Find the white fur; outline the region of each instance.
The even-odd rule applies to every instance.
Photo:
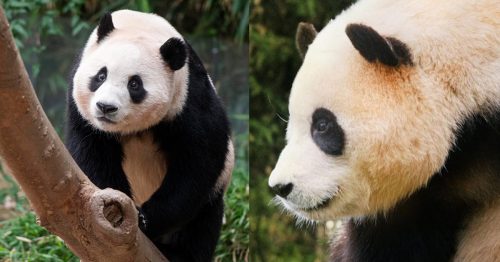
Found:
[[[80,114],[94,126],[105,131],[117,132],[125,134],[140,131],[152,126],[165,119],[171,119],[182,110],[187,92],[187,65],[175,72],[169,69],[161,57],[159,50],[162,44],[172,37],[183,38],[168,22],[159,16],[126,10],[122,10],[112,13],[112,18],[115,29],[98,44],[96,29],[91,35],[84,49],[79,67],[74,78],[73,96]],[[127,87],[128,79],[134,75],[139,75],[147,92],[145,100],[138,104],[134,104],[131,100]],[[102,116],[96,106],[97,102],[109,103],[118,107],[118,111],[110,118],[117,123],[108,123],[100,121],[96,118]],[[106,65],[108,73],[106,81],[94,92],[89,91],[90,78]]]
[[[302,66],[296,76],[290,97],[287,143],[269,179],[269,185],[293,183],[294,187],[288,198],[280,200],[287,209],[301,216],[316,220],[330,220],[342,217],[367,216],[390,209],[396,203],[427,183],[430,177],[441,168],[452,145],[459,123],[468,115],[489,111],[500,108],[500,27],[499,19],[500,5],[496,0],[471,1],[467,0],[451,1],[412,0],[405,1],[383,0],[362,0],[330,22],[318,35],[309,47]],[[369,63],[355,49],[344,32],[349,23],[361,23],[371,27],[384,36],[396,37],[408,45],[413,55],[414,66],[405,66],[395,69],[376,63]],[[320,107],[332,110],[345,134],[346,142],[343,154],[338,157],[326,155],[314,144],[310,132],[313,111]],[[320,210],[307,212],[302,209],[316,205],[326,198],[332,199],[328,206]]]

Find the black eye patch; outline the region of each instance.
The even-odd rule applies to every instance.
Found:
[[[138,103],[142,102],[145,98],[147,93],[148,92],[144,89],[142,80],[140,76],[139,75],[135,75],[131,77],[130,76],[127,86],[132,102],[137,104]]]
[[[95,76],[91,77],[90,85],[89,87],[90,91],[94,92],[104,83],[107,78],[107,69],[106,67],[102,67],[97,73]]]
[[[344,133],[342,129],[338,124],[335,115],[330,111],[324,108],[319,108],[314,111],[312,116],[311,133],[312,138],[315,143],[321,150],[327,154],[331,155],[338,156],[342,154],[345,142]]]

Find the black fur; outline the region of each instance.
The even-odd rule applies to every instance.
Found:
[[[318,147],[324,152],[329,155],[338,156],[342,154],[345,142],[343,129],[338,125],[335,115],[331,111],[324,108],[319,108],[314,111],[312,118],[312,122],[310,130],[313,140]]]
[[[353,45],[366,60],[370,62],[374,62],[378,61],[388,66],[395,67],[403,64],[408,65],[412,65],[412,57],[409,49],[403,42],[391,37],[383,37],[372,28],[361,24],[349,24],[346,28],[346,33]]]
[[[361,222],[349,221],[347,226],[346,237],[334,244],[331,261],[451,261],[455,255],[460,234],[470,220],[482,207],[500,197],[500,121],[498,117],[493,116],[486,120],[482,117],[470,117],[457,132],[456,144],[450,152],[446,162],[441,171],[435,174],[427,186],[419,190],[407,199],[401,202],[385,217],[381,215],[372,220],[368,219]],[[479,165],[491,172],[476,172]]]
[[[107,12],[109,13],[104,14],[104,15],[101,19],[99,25],[97,29],[97,37],[98,37],[97,41],[98,43],[101,41],[115,29],[114,25],[113,24],[111,13]]]
[[[160,48],[160,52],[164,60],[172,70],[176,71],[184,66],[187,56],[186,46],[182,40],[178,38],[172,37],[165,42]]]
[[[139,208],[147,224],[139,224],[142,230],[171,261],[211,261],[221,228],[223,212],[223,192],[214,192],[215,184],[224,167],[230,131],[225,111],[210,82],[205,69],[197,56],[186,42],[186,49],[189,53],[188,65],[189,71],[188,96],[181,113],[172,122],[162,122],[151,128],[155,140],[168,157],[168,173],[159,189]],[[92,128],[88,122],[79,114],[72,96],[72,85],[68,92],[68,117],[66,139],[66,144],[73,157],[85,174],[100,188],[111,187],[131,196],[130,186],[122,169],[123,151],[117,135],[103,133]]]

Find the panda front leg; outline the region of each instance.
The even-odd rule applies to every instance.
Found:
[[[90,180],[94,184],[101,189],[110,188],[121,191],[131,197],[130,187],[121,165],[122,159],[122,151],[120,143],[115,136],[95,131],[80,115],[77,111],[73,100],[71,97],[68,109],[68,115],[69,119],[67,125],[65,145],[73,158],[79,167]]]
[[[222,220],[222,212],[223,206],[222,193],[213,198],[213,192],[217,175],[199,171],[204,169],[194,163],[188,165],[171,165],[167,175],[159,189],[140,207],[141,215],[145,218],[145,223],[139,225],[144,233],[162,250],[169,260],[175,261],[176,257],[182,259],[178,261],[210,261],[218,239]]]
[[[190,222],[182,229],[167,237],[162,238],[153,242],[169,260],[173,262],[180,261],[211,261],[219,238],[222,225],[222,219],[224,207],[223,199],[223,195],[220,194],[201,209],[198,215],[194,220]]]

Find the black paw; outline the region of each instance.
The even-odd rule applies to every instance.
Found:
[[[148,231],[147,230],[148,223],[145,215],[140,207],[137,207],[138,213],[138,220],[139,228],[144,232]]]

